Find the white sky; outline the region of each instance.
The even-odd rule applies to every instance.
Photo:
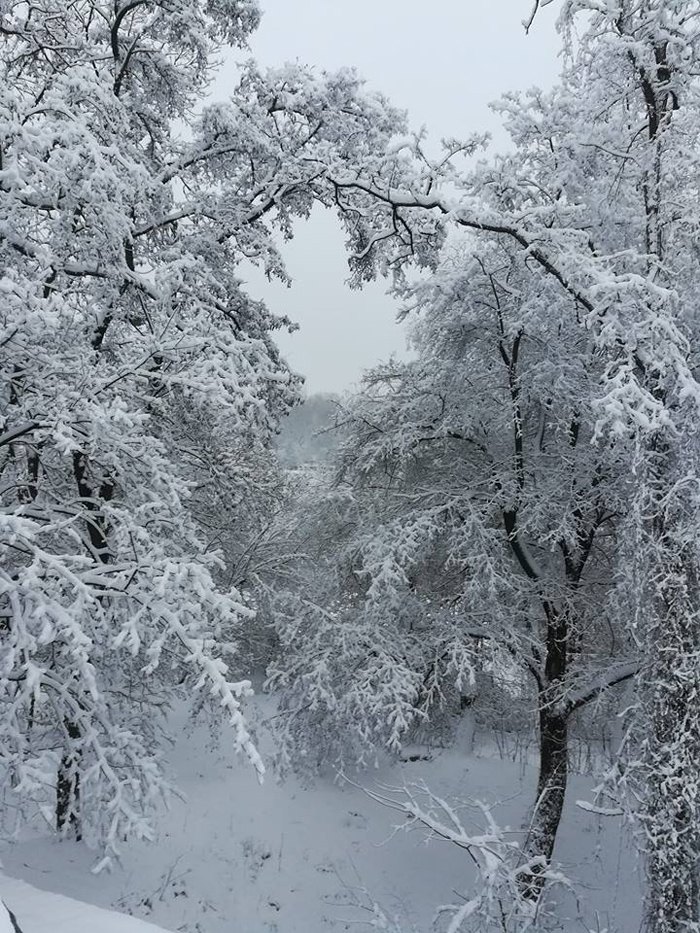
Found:
[[[497,118],[487,106],[507,90],[552,86],[559,69],[553,5],[542,10],[529,37],[521,25],[531,9],[531,0],[260,0],[265,15],[260,29],[253,38],[252,53],[265,66],[298,60],[325,70],[352,65],[367,79],[369,88],[384,91],[394,104],[407,109],[414,127],[426,124],[431,138],[466,136],[473,132],[492,132],[497,147],[506,143]],[[358,380],[363,369],[394,353],[402,353],[405,345],[404,329],[395,322],[397,306],[385,293],[386,286],[379,281],[356,293],[346,287],[347,268],[341,232],[330,215],[318,210],[307,224],[299,224],[294,241],[285,247],[284,256],[294,284],[291,290],[251,274],[249,291],[266,300],[272,309],[285,314],[302,325],[294,335],[280,335],[279,344],[293,368],[307,377],[307,391],[344,391]],[[234,68],[224,66],[214,86],[215,97],[225,97]]]

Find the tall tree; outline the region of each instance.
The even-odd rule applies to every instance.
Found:
[[[417,358],[407,363],[389,362],[366,375],[363,391],[350,403],[336,492],[319,501],[328,526],[341,507],[347,519],[335,542],[336,562],[326,570],[341,601],[331,615],[315,610],[304,585],[306,612],[297,605],[284,630],[281,666],[294,672],[275,678],[287,688],[288,731],[308,743],[324,712],[329,731],[397,746],[415,723],[435,718],[448,697],[469,702],[475,675],[484,656],[504,680],[519,677],[539,730],[540,771],[526,855],[546,865],[551,858],[566,793],[570,724],[575,714],[607,688],[635,675],[637,651],[619,618],[617,534],[630,499],[629,444],[593,444],[596,416],[590,400],[604,362],[589,337],[576,323],[569,299],[531,273],[516,250],[493,237],[472,244],[446,260],[430,278],[405,294],[413,315],[412,342]],[[543,877],[523,877],[523,887],[531,898],[538,895]]]
[[[445,161],[430,161],[417,141],[387,155],[383,168],[366,175],[334,171],[339,198],[350,206],[368,196],[387,219],[385,236],[378,237],[370,225],[358,221],[354,243],[357,274],[403,262],[429,217],[479,236],[497,235],[511,242],[533,273],[569,298],[571,316],[590,335],[604,365],[590,402],[596,413],[596,437],[614,446],[633,438],[640,452],[634,468],[639,499],[630,516],[638,518],[631,576],[641,584],[629,589],[636,605],[633,628],[642,646],[645,666],[639,681],[641,764],[636,771],[642,801],[639,812],[646,839],[649,873],[648,923],[658,933],[689,929],[699,922],[695,872],[700,848],[697,781],[700,733],[695,700],[700,685],[697,665],[699,592],[697,581],[697,409],[700,396],[696,366],[698,269],[694,233],[698,212],[698,59],[697,4],[688,0],[612,0],[572,0],[563,4],[560,23],[565,40],[566,59],[562,82],[551,94],[512,95],[501,106],[517,148],[513,155],[464,173],[454,161],[459,145],[451,145]]]
[[[411,590],[432,577],[427,594],[451,607],[453,636],[467,656],[477,643],[489,642],[533,683],[532,701],[539,728],[540,769],[527,850],[550,860],[566,794],[570,723],[573,715],[607,688],[632,676],[637,671],[636,653],[617,617],[616,540],[620,516],[625,513],[630,490],[625,444],[614,452],[592,443],[596,416],[590,405],[591,388],[600,374],[600,356],[572,317],[570,303],[529,273],[520,256],[497,242],[481,242],[475,255],[447,265],[414,292],[416,361],[401,368],[390,366],[368,378],[368,394],[357,401],[353,444],[346,447],[350,476],[383,488],[392,522],[383,542],[384,560],[396,559]],[[373,577],[381,565],[374,544],[365,570]]]

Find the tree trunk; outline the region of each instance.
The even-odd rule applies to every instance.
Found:
[[[536,802],[525,849],[526,859],[539,859],[539,863],[523,877],[523,895],[530,900],[538,900],[544,883],[544,871],[548,866],[551,859],[563,810],[568,776],[568,715],[553,713],[545,697],[541,697],[539,716],[540,762]]]
[[[64,751],[58,768],[56,788],[56,806],[55,815],[57,832],[63,836],[71,833],[78,842],[82,839],[81,816],[80,811],[81,797],[80,776],[81,753],[78,743],[81,737],[80,728],[75,721],[64,719],[66,738]],[[103,480],[97,490],[93,489],[88,479],[89,465],[86,455],[80,451],[73,451],[73,470],[78,490],[85,503],[84,517],[87,536],[88,551],[97,563],[106,564],[110,561],[110,552],[107,537],[107,522],[99,503],[111,501],[115,487],[110,479]]]
[[[473,753],[475,740],[476,728],[476,719],[474,709],[474,704],[476,697],[473,695],[460,695],[460,711],[461,713],[459,725],[459,745],[465,755],[470,755]]]
[[[557,607],[548,600],[543,600],[543,607],[547,623],[544,677],[539,686],[538,701],[540,764],[536,801],[529,832],[523,852],[527,861],[535,860],[531,869],[522,876],[522,895],[531,900],[537,900],[543,888],[546,870],[549,866],[563,810],[568,774],[568,710],[562,710],[557,703],[561,700],[561,685],[567,673],[571,624],[569,607]]]
[[[646,925],[650,933],[687,933],[700,928],[700,906],[698,896],[698,860],[700,853],[699,796],[700,728],[698,698],[700,694],[700,671],[697,666],[700,649],[698,582],[693,561],[675,560],[660,589],[661,612],[654,612],[647,643],[653,655],[640,690],[644,713],[642,742],[643,778],[646,785],[640,815],[647,858],[648,890],[646,908]]]
[[[66,720],[65,725],[68,738],[68,742],[61,759],[58,770],[56,788],[56,806],[55,815],[57,832],[63,836],[71,832],[76,840],[80,841],[82,837],[80,815],[80,752],[74,743],[80,738],[80,731],[77,724]]]

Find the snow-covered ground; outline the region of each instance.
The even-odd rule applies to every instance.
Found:
[[[165,933],[162,929],[150,923],[70,899],[61,895],[45,892],[16,879],[0,875],[0,898],[12,911],[23,933]],[[14,933],[7,911],[0,906],[0,933]]]
[[[279,784],[271,773],[262,787],[248,766],[229,751],[225,730],[216,742],[204,726],[183,726],[172,756],[176,779],[188,799],[175,801],[161,823],[156,843],[128,845],[121,868],[95,876],[89,872],[96,856],[79,845],[41,838],[25,839],[0,852],[6,873],[40,888],[127,913],[180,933],[312,933],[357,929],[356,921],[367,920],[370,897],[404,920],[405,929],[429,930],[436,905],[458,902],[471,883],[470,865],[463,852],[448,844],[413,833],[393,832],[397,815],[370,800],[358,786],[321,779],[309,784],[291,778]],[[566,930],[604,930],[631,933],[639,928],[641,884],[630,842],[617,819],[597,816],[574,806],[576,799],[589,797],[590,781],[574,777],[556,856],[575,885],[579,901],[563,893],[560,908]],[[531,802],[535,775],[533,769],[495,757],[481,757],[477,754],[467,757],[456,750],[433,752],[431,761],[408,761],[357,776],[368,787],[424,781],[441,796],[500,801],[496,814],[501,825],[520,830]],[[146,933],[149,927],[122,925],[118,917],[75,913],[72,926],[43,926],[36,920],[42,904],[14,881],[7,881],[7,901],[29,933]],[[262,697],[255,706],[260,719],[271,712],[270,700]]]

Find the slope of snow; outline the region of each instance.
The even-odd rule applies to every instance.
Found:
[[[39,890],[24,882],[0,874],[0,898],[12,910],[23,933],[164,933],[163,929],[148,922],[76,901],[60,895]],[[14,933],[7,911],[0,906],[0,933]]]
[[[175,800],[161,822],[157,842],[125,846],[122,867],[96,876],[89,872],[97,857],[80,845],[36,837],[7,846],[0,854],[7,872],[42,888],[142,917],[179,933],[319,933],[364,929],[370,897],[401,919],[406,933],[429,931],[437,904],[459,903],[462,894],[468,894],[473,878],[468,860],[458,848],[420,834],[395,831],[396,814],[370,800],[358,786],[333,782],[332,776],[308,783],[292,778],[280,784],[270,772],[261,787],[250,767],[233,756],[225,729],[217,735],[181,720],[171,726],[178,739],[171,755],[175,780],[187,795],[185,800]],[[574,802],[590,798],[591,780],[573,776],[556,856],[580,895],[580,908],[573,897],[562,892],[560,908],[565,930],[607,929],[622,933],[637,933],[641,898],[640,874],[619,819],[583,811]],[[467,756],[458,750],[434,750],[431,760],[400,763],[352,777],[368,787],[424,781],[445,799],[471,798],[500,803],[494,812],[500,825],[520,832],[526,824],[537,775],[526,761],[503,760],[478,754]],[[255,700],[260,721],[274,712],[269,697]],[[111,926],[71,928],[71,933],[112,933]],[[263,750],[271,751],[262,723],[257,724]],[[116,927],[114,933],[131,933],[131,928]],[[24,933],[49,933],[40,927]]]

